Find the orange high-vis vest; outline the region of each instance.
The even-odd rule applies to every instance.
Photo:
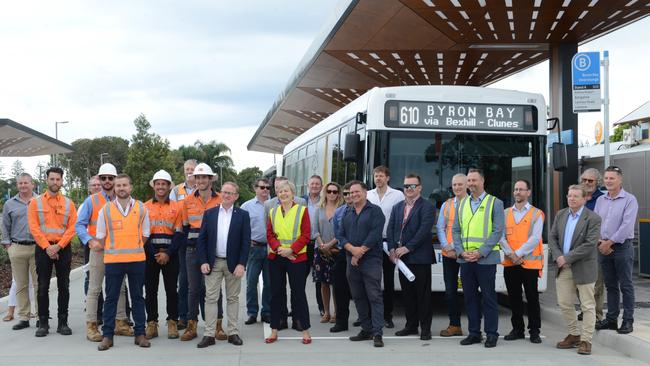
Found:
[[[92,213],[88,224],[87,229],[88,234],[94,237],[96,236],[97,226],[97,222],[98,216],[100,211],[108,201],[102,192],[91,195],[92,210]]]
[[[200,197],[198,189],[194,193],[186,197],[182,202],[183,207],[182,212],[182,226],[189,226],[190,231],[188,235],[187,239],[197,239],[201,225],[204,212],[209,209],[218,206],[222,201],[221,196],[212,190],[211,196],[207,203]]]
[[[505,210],[505,237],[511,249],[514,251],[518,250],[531,236],[535,221],[541,217],[544,221],[544,212],[532,206],[517,225],[515,221],[511,206]],[[537,269],[541,272],[544,263],[543,252],[543,242],[541,238],[538,244],[534,249],[533,252],[523,257],[522,267],[529,269]],[[506,256],[503,262],[503,266],[514,266],[514,263]]]
[[[145,217],[147,213],[144,204],[140,201],[136,200],[126,216],[124,217],[114,201],[104,206],[103,211],[103,217],[105,221],[106,233],[104,252],[104,263],[121,263],[145,261],[145,257],[144,244],[142,240],[142,228]]]
[[[36,242],[41,248],[45,249],[52,243],[59,244],[61,248],[67,246],[70,242],[75,233],[73,228],[77,218],[74,202],[60,193],[52,195],[49,191],[32,199],[28,206],[28,223],[30,231]]]
[[[177,185],[173,188],[177,202],[181,202],[182,201],[189,196],[188,192],[186,188],[186,183],[184,182]]]
[[[169,200],[166,202],[161,204],[160,202],[150,199],[144,204],[148,211],[150,223],[150,233],[151,235],[149,240],[152,244],[165,245],[171,245],[171,239],[175,232],[182,232],[181,217],[182,202],[180,202]]]
[[[446,238],[447,242],[453,244],[453,239],[452,230],[453,224],[455,219],[456,209],[454,201],[454,198],[449,198],[445,203],[445,209],[443,210],[443,214],[445,225],[445,230]],[[452,258],[447,250],[443,249],[442,252],[443,256]]]

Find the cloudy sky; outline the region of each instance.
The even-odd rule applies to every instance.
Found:
[[[0,118],[8,118],[53,136],[55,121],[70,121],[59,127],[59,139],[69,143],[77,139],[113,135],[129,138],[134,132],[132,120],[143,112],[152,124],[152,130],[168,139],[173,147],[193,143],[196,139],[224,141],[231,148],[236,170],[258,165],[263,171],[273,163],[273,155],[246,151],[246,145],[310,45],[337,6],[338,0],[305,1],[301,0],[245,0],[229,1],[199,0],[169,1],[80,0],[38,1],[25,0],[4,3],[0,15]],[[649,51],[641,34],[650,35],[650,21],[646,19],[622,30],[581,47],[580,51],[609,49],[611,57],[612,82],[611,120],[615,121],[649,99],[647,89],[650,81],[645,69]],[[499,87],[537,92],[548,96],[548,65],[544,63],[496,84]],[[591,113],[581,116],[581,141],[593,137],[593,125],[603,114]],[[0,159],[7,173],[14,159]],[[36,159],[24,160],[29,172],[36,164]]]

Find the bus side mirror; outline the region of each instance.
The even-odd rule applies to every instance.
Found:
[[[557,142],[552,143],[552,163],[554,171],[565,171],[568,167],[567,160],[567,156],[566,145],[563,143]]]
[[[344,161],[349,162],[354,162],[358,161],[358,154],[360,143],[360,135],[355,133],[346,134],[345,146],[344,147],[343,157]]]

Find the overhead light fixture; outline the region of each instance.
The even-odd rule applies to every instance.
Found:
[[[545,43],[509,43],[504,43],[502,44],[473,44],[469,45],[468,49],[500,50],[548,50],[549,46]]]

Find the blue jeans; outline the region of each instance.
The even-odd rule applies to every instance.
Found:
[[[622,293],[623,307],[623,320],[633,322],[635,297],[633,280],[632,277],[634,261],[634,251],[631,239],[624,242],[624,243],[612,245],[613,252],[609,255],[605,256],[599,253],[599,262],[602,268],[604,281],[607,291],[607,310],[606,319],[613,321],[617,320],[620,313],[620,298]]]
[[[449,325],[461,327],[460,313],[461,307],[460,305],[458,290],[458,281],[460,264],[458,264],[456,259],[450,258],[443,256],[443,275],[445,286],[445,301],[447,306],[449,321]]]
[[[132,304],[132,314],[134,322],[134,336],[145,335],[145,303],[143,295],[143,290],[145,274],[145,261],[141,262],[117,263],[109,263],[105,264],[105,275],[106,297],[104,304],[103,319],[103,336],[112,339],[114,334],[115,320],[117,309],[117,304],[121,287],[125,274],[128,279],[128,286]]]
[[[484,330],[487,335],[498,336],[498,306],[495,288],[496,265],[484,265],[474,262],[460,264],[460,270],[466,309],[468,320],[469,335],[481,337],[481,309],[483,310],[484,322]]]
[[[352,297],[354,301],[363,331],[373,335],[383,335],[384,315],[384,305],[381,284],[383,271],[382,258],[368,257],[361,260],[358,266],[351,266],[351,257],[349,254],[346,259],[347,263],[347,275],[350,287]]]
[[[188,305],[188,286],[186,264],[186,246],[182,245],[178,252],[179,267],[178,284],[178,318],[183,321],[187,321]]]
[[[246,282],[247,280],[246,297],[247,315],[257,317],[259,309],[258,300],[258,294],[257,287],[260,273],[261,271],[263,277],[262,304],[261,315],[266,315],[270,316],[270,301],[271,303],[270,282],[267,255],[267,247],[255,246],[251,245],[249,252],[248,260],[246,268]]]

